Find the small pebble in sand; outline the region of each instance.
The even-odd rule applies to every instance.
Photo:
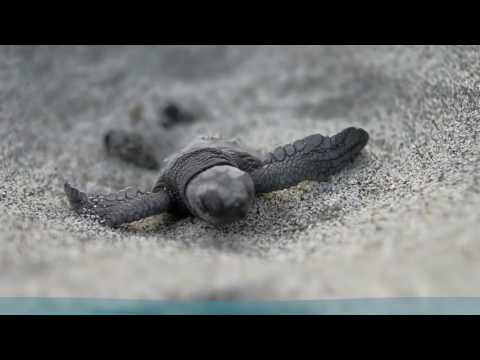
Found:
[[[165,128],[169,128],[180,123],[189,123],[195,121],[196,117],[193,113],[172,102],[163,107],[160,111],[160,118],[159,122],[160,126]]]

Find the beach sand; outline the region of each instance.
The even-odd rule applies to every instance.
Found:
[[[0,46],[0,296],[117,298],[122,299],[307,299],[439,296],[480,296],[480,46],[10,46]],[[246,220],[219,229],[194,218],[176,219],[169,215],[155,216],[122,229],[110,229],[77,216],[69,207],[63,191],[64,180],[88,192],[102,192],[136,186],[149,191],[158,173],[137,168],[106,156],[102,147],[102,135],[107,129],[120,128],[145,133],[163,158],[201,134],[240,138],[247,145],[265,152],[316,132],[330,136],[348,126],[362,127],[370,133],[370,142],[356,162],[325,183],[305,182],[291,189],[259,196]],[[203,114],[198,121],[166,130],[158,125],[161,106],[172,100]]]

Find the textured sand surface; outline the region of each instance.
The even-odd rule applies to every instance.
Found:
[[[301,299],[403,296],[480,296],[480,47],[457,46],[214,47],[210,46],[171,47],[1,46],[0,59],[0,296],[43,296],[166,299]],[[123,229],[111,230],[76,216],[69,208],[62,190],[65,179],[82,189],[96,192],[135,186],[147,189],[153,185],[157,175],[106,157],[101,146],[101,135],[109,128],[136,129],[149,135],[163,157],[198,134],[217,134],[240,137],[247,145],[266,151],[315,132],[330,135],[348,126],[364,127],[372,139],[360,159],[326,183],[305,182],[294,188],[259,197],[247,220],[219,229],[192,218],[177,221],[167,214],[153,217]],[[177,127],[167,131],[157,126],[157,109],[170,98],[204,112],[204,117],[193,125]],[[128,115],[132,108],[142,106],[145,119],[132,123]]]

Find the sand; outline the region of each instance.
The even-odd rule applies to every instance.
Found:
[[[480,46],[160,46],[0,46],[0,297],[77,297],[131,299],[301,299],[442,296],[480,296],[480,106]],[[348,126],[359,126],[369,131],[371,140],[360,159],[325,183],[305,182],[291,189],[260,196],[246,220],[218,229],[197,219],[159,215],[120,229],[109,229],[77,216],[69,207],[62,189],[65,180],[86,191],[99,192],[134,186],[149,190],[156,180],[156,172],[142,170],[108,157],[102,149],[102,133],[111,128],[131,129],[147,134],[162,158],[200,134],[235,136],[262,152],[317,132],[330,136]],[[158,126],[158,109],[171,99],[204,114],[196,123],[165,130]],[[144,115],[131,120],[132,111]]]

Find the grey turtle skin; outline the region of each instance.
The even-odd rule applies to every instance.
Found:
[[[256,156],[245,150],[238,142],[209,138],[199,140],[167,159],[158,179],[151,192],[130,189],[108,194],[86,194],[65,183],[65,191],[71,206],[78,214],[96,218],[103,224],[114,227],[168,211],[179,214],[195,216],[215,225],[227,224],[245,217],[254,202],[255,195],[288,188],[306,180],[317,181],[326,181],[329,176],[338,172],[355,159],[368,142],[369,136],[366,130],[350,127],[331,137],[315,134],[290,144],[279,147],[264,157]]]

